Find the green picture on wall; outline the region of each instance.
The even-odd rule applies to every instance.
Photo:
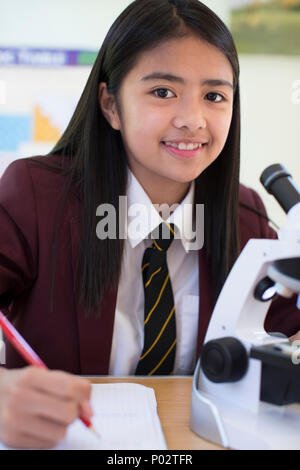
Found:
[[[231,0],[232,15],[231,22],[231,28],[239,53],[271,54],[284,55],[300,55],[300,0]]]

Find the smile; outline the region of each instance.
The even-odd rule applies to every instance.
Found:
[[[206,144],[204,143],[187,144],[183,143],[176,144],[171,142],[162,142],[162,145],[163,143],[165,149],[171,154],[177,156],[185,158],[189,158],[198,156],[203,150]]]
[[[178,144],[171,142],[165,142],[164,141],[165,145],[180,149],[181,150],[195,150],[202,147],[202,143],[191,143],[187,144],[183,142],[181,142]]]

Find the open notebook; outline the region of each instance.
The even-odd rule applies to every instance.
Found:
[[[131,383],[113,383],[109,384],[93,384],[91,402],[94,413],[92,420],[95,428],[102,438],[99,439],[88,429],[84,426],[80,420],[76,420],[69,428],[65,439],[58,446],[54,448],[55,450],[64,449],[70,450],[74,449],[111,450],[139,449],[162,450],[166,450],[167,448],[158,415],[155,394],[153,389],[142,385]],[[8,448],[0,444],[0,450]]]

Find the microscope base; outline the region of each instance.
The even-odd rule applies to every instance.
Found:
[[[216,443],[226,448],[245,450],[300,450],[300,444],[299,434],[300,426],[300,405],[279,406],[261,402],[257,412],[249,411],[238,406],[221,400],[216,397],[211,397],[198,391],[193,383],[190,427],[193,431],[205,439]]]

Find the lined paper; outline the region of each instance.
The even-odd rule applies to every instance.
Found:
[[[131,383],[111,383],[109,384],[92,384],[91,402],[94,413],[92,420],[94,427],[100,435],[100,440],[90,430],[86,428],[80,420],[76,420],[68,429],[66,437],[54,450],[70,450],[74,449],[87,450],[139,450],[143,449],[150,450],[168,450],[157,412],[157,405],[154,390],[143,385]],[[0,444],[0,449],[7,448]]]

